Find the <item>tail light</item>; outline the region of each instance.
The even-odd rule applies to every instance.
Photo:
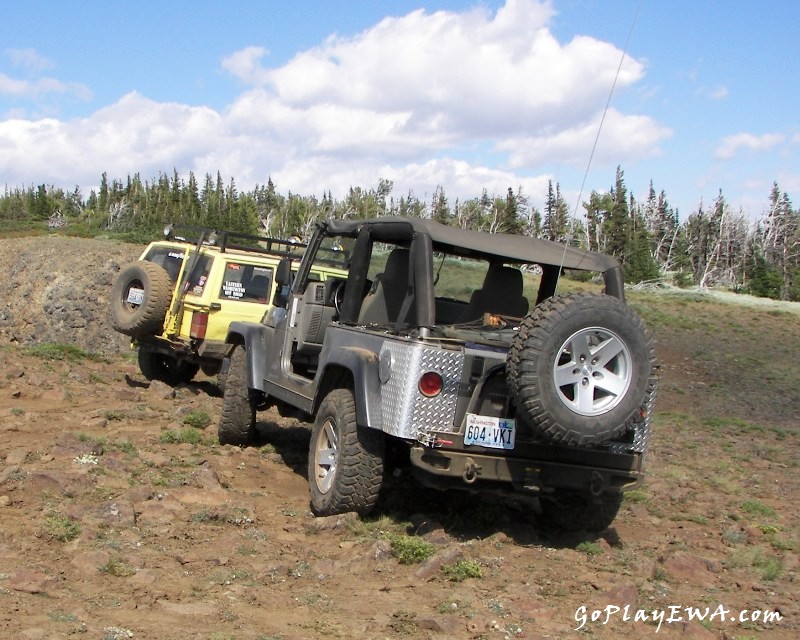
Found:
[[[423,374],[419,379],[418,386],[420,393],[427,397],[433,397],[438,395],[442,391],[443,385],[443,380],[440,374],[434,371],[430,371]]]
[[[205,339],[209,316],[208,312],[193,312],[190,332],[190,337],[194,339]]]

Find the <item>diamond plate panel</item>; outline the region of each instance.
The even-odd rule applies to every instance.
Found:
[[[621,453],[636,452],[646,454],[652,432],[651,428],[656,394],[656,384],[651,382],[651,387],[648,393],[644,418],[634,426],[633,443],[612,443],[608,445],[608,450],[615,453]]]
[[[457,430],[454,421],[459,386],[463,368],[463,356],[462,352],[428,348],[421,345],[387,341],[383,343],[380,354],[380,363],[388,363],[389,377],[381,386],[381,406],[384,432],[398,437],[428,442],[432,431],[452,432]],[[427,398],[418,391],[417,384],[421,375],[429,371],[437,371],[443,378],[443,391],[435,398]]]

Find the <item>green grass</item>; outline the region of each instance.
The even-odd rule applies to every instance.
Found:
[[[772,518],[776,516],[776,513],[774,509],[756,500],[747,500],[740,505],[742,510],[749,515],[753,516],[768,517]]]
[[[412,564],[419,563],[434,555],[435,549],[434,545],[418,537],[402,535],[393,535],[389,537],[392,555],[402,564]]]
[[[193,410],[183,417],[183,424],[185,424],[196,429],[204,429],[211,424],[211,419],[207,412],[200,410]]]
[[[461,582],[470,578],[481,578],[482,574],[480,566],[476,561],[470,560],[466,560],[449,565],[443,565],[442,571],[448,581],[453,582]]]
[[[580,543],[576,546],[576,550],[584,553],[590,556],[597,555],[601,555],[603,551],[602,547],[597,543],[593,542],[585,541]]]
[[[104,357],[100,355],[85,351],[75,345],[59,343],[42,343],[31,347],[26,350],[31,355],[45,360],[58,361],[79,362],[84,360],[99,361],[105,361]]]
[[[79,524],[67,516],[55,513],[51,513],[46,516],[43,523],[43,531],[51,538],[61,542],[68,542],[77,538],[81,530]]]
[[[135,574],[137,571],[122,560],[115,558],[113,558],[99,568],[101,572],[117,577],[128,577]]]
[[[195,445],[209,443],[201,431],[193,427],[188,427],[175,430],[169,430],[162,433],[159,439],[161,443],[168,444],[190,444]]]

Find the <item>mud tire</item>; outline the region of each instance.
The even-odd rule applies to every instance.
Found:
[[[326,516],[350,512],[355,512],[361,515],[367,514],[376,504],[383,479],[385,444],[382,432],[357,425],[355,400],[351,389],[339,388],[332,391],[325,397],[318,411],[311,435],[308,470],[311,498],[311,511],[318,516]]]
[[[611,296],[594,294],[571,294],[553,297],[536,306],[525,318],[513,340],[507,361],[508,384],[518,417],[535,437],[554,444],[589,447],[604,444],[627,432],[641,416],[655,366],[653,343],[637,313],[623,302]]]
[[[223,445],[246,446],[254,443],[256,439],[256,416],[258,404],[258,392],[249,388],[247,376],[247,368],[246,351],[244,345],[236,345],[231,354],[229,366],[224,385],[222,410],[218,427],[218,442]]]
[[[112,325],[116,331],[134,337],[139,337],[160,334],[163,329],[164,319],[172,298],[172,284],[166,270],[156,264],[146,261],[136,261],[125,266],[114,281],[111,291],[111,307]],[[143,289],[143,297],[141,305],[128,302],[131,289]]]

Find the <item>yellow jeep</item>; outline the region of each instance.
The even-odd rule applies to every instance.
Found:
[[[149,380],[157,379],[172,384],[190,381],[201,368],[206,375],[217,375],[231,346],[225,343],[231,321],[259,322],[282,292],[275,284],[275,270],[281,259],[287,258],[297,265],[306,245],[294,240],[286,240],[201,228],[170,226],[165,229],[165,239],[151,243],[137,260],[122,268],[111,289],[111,315],[115,330],[132,337],[132,346],[138,346],[138,361],[141,372]],[[347,279],[345,252],[331,251],[327,260],[316,266],[311,278],[322,282],[331,278]]]

